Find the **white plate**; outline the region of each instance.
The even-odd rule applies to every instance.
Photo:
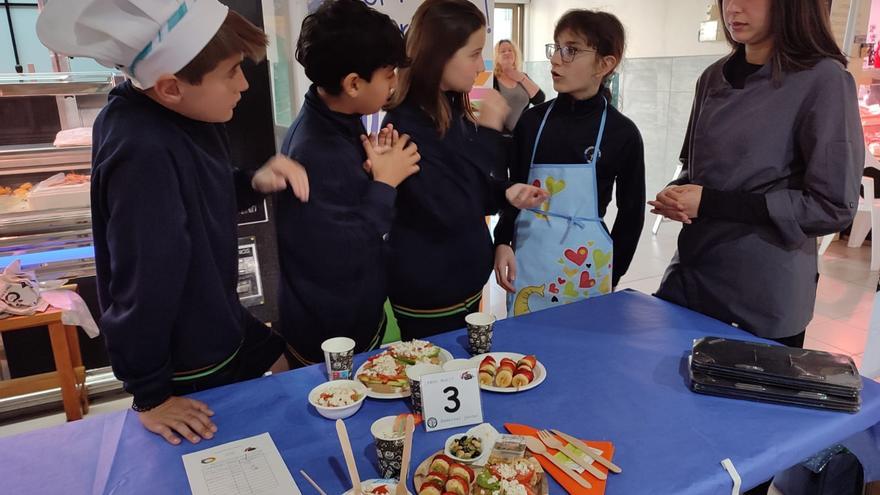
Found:
[[[525,386],[520,388],[509,387],[503,388],[492,385],[480,385],[481,389],[493,392],[504,393],[516,393],[526,391],[534,388],[541,384],[545,379],[547,375],[547,371],[542,362],[536,359],[536,364],[533,370],[534,374],[534,380]],[[472,357],[478,368],[479,365],[486,356],[491,356],[495,359],[496,364],[500,364],[501,359],[508,358],[516,362],[526,356],[522,354],[503,352],[492,352]]]
[[[409,397],[411,395],[408,389],[404,392],[384,393],[375,392],[367,386],[367,392],[365,396],[376,399],[397,399]],[[451,353],[442,348],[440,348],[439,356],[441,365],[447,361],[454,359]],[[355,371],[355,379],[362,372],[366,362]],[[381,352],[385,352],[384,348]]]
[[[386,486],[390,489],[389,494],[393,494],[395,489],[397,485],[397,480],[389,479],[371,479],[369,480],[361,481],[362,490],[368,490],[382,485]],[[352,495],[354,489],[349,489],[342,495]],[[407,489],[407,494],[410,495],[412,494]]]

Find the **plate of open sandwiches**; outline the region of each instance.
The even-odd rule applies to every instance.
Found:
[[[495,443],[485,465],[481,466],[462,464],[441,451],[429,457],[417,467],[414,477],[414,484],[418,495],[549,495],[549,486],[546,475],[538,462],[525,448],[521,438],[513,435],[501,435]]]
[[[395,399],[409,397],[410,393],[408,380],[405,372],[407,367],[418,363],[423,363],[441,365],[447,361],[452,360],[453,356],[447,351],[429,342],[421,340],[414,340],[403,342],[396,342],[391,344],[379,353],[371,357],[355,371],[356,378],[367,387],[367,397],[379,399]]]
[[[479,372],[479,380],[481,389],[494,392],[507,393],[514,393],[529,390],[536,387],[546,379],[547,371],[543,364],[533,355],[525,355],[516,353],[500,352],[494,352],[476,356],[472,359],[478,364]]]

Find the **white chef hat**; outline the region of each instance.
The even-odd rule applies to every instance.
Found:
[[[226,18],[229,9],[217,0],[51,0],[42,11],[37,21],[37,34],[42,43],[54,52],[70,56],[89,57],[108,67],[118,68],[127,74],[140,89],[148,89],[154,85],[159,76],[178,72],[194,59],[215,35]]]

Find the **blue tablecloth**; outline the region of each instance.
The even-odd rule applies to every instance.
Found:
[[[546,381],[534,390],[517,394],[483,394],[484,417],[502,432],[505,421],[560,429],[587,439],[614,441],[616,461],[624,473],[609,477],[608,494],[730,494],[732,483],[719,461],[729,457],[743,477],[744,487],[753,486],[824,448],[846,439],[862,457],[872,480],[880,477],[880,384],[865,379],[862,411],[855,415],[697,395],[688,390],[685,358],[694,338],[711,335],[753,339],[749,334],[693,312],[640,293],[627,291],[497,323],[493,350],[536,354],[549,371]],[[172,446],[142,428],[133,412],[112,413],[0,440],[0,492],[19,494],[189,494],[180,455],[268,431],[305,495],[316,493],[298,474],[303,468],[331,495],[344,491],[347,477],[333,422],[322,418],[307,403],[307,392],[326,379],[322,366],[315,366],[196,394],[213,408],[219,431],[215,439],[195,445]],[[375,456],[369,426],[377,417],[407,412],[406,400],[384,401],[368,399],[360,411],[347,421],[362,478],[376,477]],[[413,450],[414,465],[443,446],[446,437],[463,429],[429,433],[417,429]],[[457,357],[467,357],[465,331],[455,331],[430,339]],[[553,482],[550,493],[563,493]],[[356,367],[367,357],[357,356]]]

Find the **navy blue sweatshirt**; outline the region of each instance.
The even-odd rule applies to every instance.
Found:
[[[644,222],[646,197],[644,151],[642,138],[635,124],[609,104],[605,130],[596,167],[599,217],[604,217],[616,183],[616,203],[618,212],[610,234],[614,243],[612,283],[615,287],[629,267],[635,252]],[[604,105],[600,94],[586,100],[576,100],[567,94],[560,94],[544,128],[535,158],[535,163],[586,163],[585,150],[595,145]],[[510,169],[511,181],[526,183],[530,170],[530,160],[538,129],[550,102],[546,102],[526,111],[519,121],[514,133],[514,147]],[[510,207],[503,209],[495,231],[495,245],[514,243],[515,219],[520,211]]]
[[[383,305],[386,298],[387,241],[393,217],[396,190],[385,183],[373,181],[363,168],[366,157],[360,139],[365,132],[359,115],[347,115],[331,111],[312,86],[306,95],[304,105],[284,140],[282,152],[300,162],[307,169],[310,185],[310,199],[303,204],[288,190],[278,194],[276,222],[281,273],[279,307],[283,334],[300,359],[309,362],[321,361],[324,357],[319,345],[326,339],[335,336],[346,336],[355,339],[357,353],[373,348],[380,343],[379,329],[384,317]]]
[[[509,183],[504,179],[493,177],[491,169],[505,160],[504,138],[499,132],[476,125],[460,112],[453,113],[449,130],[442,138],[429,115],[408,100],[387,114],[384,123],[393,123],[397,130],[410,135],[419,148],[421,170],[398,186],[397,215],[392,230],[392,259],[389,272],[389,297],[394,304],[420,309],[436,309],[460,303],[480,291],[487,281],[493,266],[493,247],[485,216],[495,213],[505,203],[504,192]]]
[[[236,188],[249,189],[247,174],[239,174],[238,185],[230,163],[228,141],[224,125],[193,121],[156,103],[127,82],[111,91],[108,103],[94,123],[91,202],[99,301],[102,313],[99,323],[107,344],[114,373],[134,396],[135,404],[147,407],[163,402],[171,393],[172,373],[195,370],[217,364],[235,353],[243,339],[245,324],[252,316],[241,306],[236,291],[238,273]]]

